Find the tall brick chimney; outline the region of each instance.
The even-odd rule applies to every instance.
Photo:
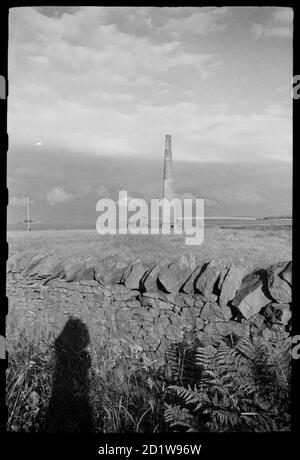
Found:
[[[170,200],[171,200],[176,197],[175,196],[174,189],[173,170],[172,159],[172,154],[171,135],[166,135],[165,140],[165,144],[164,167],[163,190],[163,198]]]
[[[164,168],[163,187],[163,198],[170,201],[175,198],[174,185],[173,175],[172,154],[171,135],[166,135],[165,140]],[[169,217],[167,218],[163,218],[163,227],[170,228],[174,227],[175,218],[174,214],[174,210],[171,206]],[[164,210],[168,208],[164,208]]]

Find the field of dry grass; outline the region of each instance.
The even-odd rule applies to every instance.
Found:
[[[216,258],[224,258],[229,262],[240,263],[251,269],[257,266],[266,266],[278,261],[291,259],[292,254],[291,241],[292,235],[291,228],[270,225],[245,228],[234,227],[230,228],[206,227],[204,241],[200,246],[189,246],[185,244],[184,236],[178,235],[140,235],[136,236],[130,235],[109,235],[101,236],[94,230],[76,230],[17,232],[8,232],[9,254],[12,255],[20,251],[35,251],[45,253],[68,255],[80,255],[84,257],[95,256],[102,258],[110,254],[116,254],[122,264],[138,258],[151,262],[167,262],[179,256],[184,255],[197,263],[206,262]]]

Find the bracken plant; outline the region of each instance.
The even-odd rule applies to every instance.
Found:
[[[281,329],[272,331],[272,336],[267,340],[260,336],[250,339],[242,339],[236,344],[227,344],[223,341],[217,346],[210,345],[197,347],[195,358],[195,384],[184,386],[172,385],[168,387],[172,404],[166,403],[164,415],[166,421],[173,430],[194,432],[209,431],[225,432],[232,431],[248,431],[252,432],[275,431],[288,431],[290,427],[290,390],[291,358],[291,340],[288,334]]]

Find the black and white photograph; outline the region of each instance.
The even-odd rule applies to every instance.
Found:
[[[8,185],[6,291],[9,307],[6,319],[6,347],[10,361],[6,374],[7,431],[17,433],[150,433],[155,434],[222,433],[264,433],[291,432],[291,368],[293,359],[292,326],[292,233],[293,101],[300,98],[293,71],[293,8],[286,6],[180,6],[26,6],[10,8],[8,25],[7,180]],[[132,447],[102,445],[97,454],[130,457]],[[165,454],[199,454],[196,443],[185,452],[175,451],[181,446],[164,446]]]

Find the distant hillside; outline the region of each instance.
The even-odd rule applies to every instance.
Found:
[[[270,216],[260,217],[256,219],[259,220],[272,220],[273,218],[273,220],[277,219],[275,220],[282,219],[292,219],[292,216],[290,215],[281,215],[277,216]]]

